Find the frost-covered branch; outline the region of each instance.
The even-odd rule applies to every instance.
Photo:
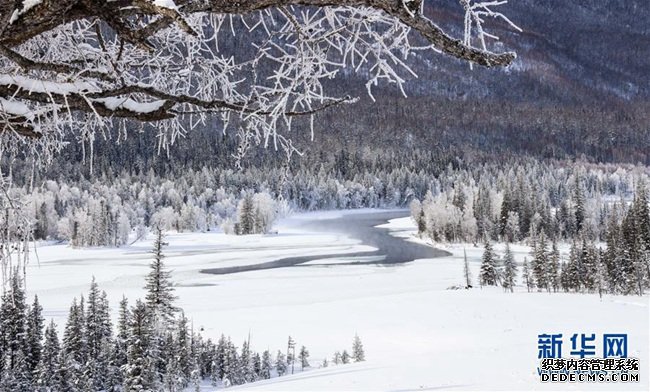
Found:
[[[296,116],[313,117],[317,112],[354,99],[330,95],[323,84],[346,68],[367,73],[369,95],[378,83],[394,83],[400,90],[407,78],[416,76],[407,63],[413,36],[424,37],[436,50],[457,58],[488,67],[509,65],[515,57],[514,53],[492,53],[484,41],[483,18],[487,16],[507,18],[490,10],[504,1],[471,4],[464,0],[471,22],[463,39],[454,39],[426,16],[422,0],[61,0],[38,0],[26,1],[0,0],[0,115],[4,123],[0,129],[0,143],[17,147],[21,138],[40,140],[39,145],[59,145],[71,136],[79,141],[92,140],[96,131],[120,133],[118,140],[124,137],[132,121],[155,124],[163,146],[199,124],[215,124],[214,113],[223,127],[233,123],[248,143],[296,151],[287,134]],[[250,45],[236,56],[221,49],[228,41],[242,40]],[[479,48],[471,45],[471,25],[478,28]]]

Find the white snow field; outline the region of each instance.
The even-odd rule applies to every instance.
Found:
[[[649,297],[578,294],[529,292],[519,283],[515,293],[504,293],[501,288],[447,289],[463,282],[463,250],[465,246],[475,280],[483,250],[470,245],[449,247],[454,256],[417,261],[395,266],[361,265],[335,265],[342,260],[326,259],[330,265],[291,267],[223,275],[210,275],[197,272],[203,268],[259,263],[282,257],[310,254],[345,253],[369,248],[343,235],[309,232],[300,227],[300,221],[335,217],[343,212],[299,214],[278,223],[278,235],[230,236],[221,233],[167,234],[166,261],[176,285],[177,303],[193,321],[193,329],[202,329],[204,336],[216,339],[222,334],[229,335],[239,346],[250,334],[252,348],[259,351],[285,349],[288,335],[310,350],[312,368],[302,373],[231,388],[238,390],[319,391],[385,390],[390,391],[425,390],[549,390],[649,390]],[[72,297],[86,292],[92,276],[108,294],[114,313],[123,294],[133,300],[143,296],[143,281],[148,268],[152,238],[118,249],[73,249],[66,245],[48,245],[38,247],[39,263],[33,258],[27,270],[29,295],[39,294],[46,318],[53,318],[62,328]],[[641,378],[640,383],[616,384],[583,383],[542,384],[537,375],[537,337],[544,333],[563,333],[563,357],[571,350],[569,338],[574,333],[596,334],[597,356],[602,356],[602,333],[628,333],[628,356],[640,358]],[[338,350],[350,349],[355,332],[360,335],[365,348],[367,362],[318,369],[320,363]],[[416,229],[409,218],[392,220],[387,226],[398,236],[410,237]],[[514,247],[517,262],[529,254],[526,247]]]

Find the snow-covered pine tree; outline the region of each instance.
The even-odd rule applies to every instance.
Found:
[[[308,361],[309,356],[309,352],[305,346],[301,346],[301,348],[299,352],[299,358],[301,365],[301,370],[305,370],[303,369],[311,366],[310,365]]]
[[[172,355],[178,364],[177,367],[179,377],[182,379],[179,383],[183,388],[188,386],[191,380],[192,365],[191,344],[191,340],[187,317],[186,317],[182,311],[178,320],[175,343]]]
[[[287,369],[287,364],[285,355],[279,350],[278,351],[276,357],[275,368],[277,373],[279,377],[284,375],[286,373]]]
[[[497,260],[491,244],[489,241],[486,241],[484,247],[484,252],[482,258],[480,273],[480,284],[483,286],[487,285],[490,286],[494,286],[498,284],[499,279],[497,265]]]
[[[86,392],[80,389],[75,382],[75,376],[76,372],[75,367],[77,366],[76,361],[73,360],[70,355],[66,353],[65,349],[62,349],[58,357],[56,374],[52,391]]]
[[[108,302],[106,298],[106,293],[101,293],[94,277],[93,276],[89,292],[86,309],[84,330],[88,361],[86,363],[87,374],[91,387],[97,390],[103,390],[109,388],[106,384],[109,374],[109,359],[110,354],[107,350],[109,343],[112,339],[112,329],[110,318]]]
[[[607,283],[606,272],[606,268],[604,260],[604,253],[601,247],[599,250],[599,254],[596,272],[596,288],[600,298],[602,299],[603,293],[607,292],[606,291]]]
[[[35,296],[33,303],[29,309],[27,320],[27,332],[26,336],[27,350],[27,361],[30,372],[35,376],[37,367],[40,361],[42,352],[44,320],[42,316],[42,307],[38,300],[38,296]]]
[[[84,329],[84,323],[83,306],[78,302],[76,297],[75,297],[70,308],[67,321],[65,326],[63,340],[63,349],[67,355],[69,360],[81,366],[81,364],[85,363],[86,355],[86,345]]]
[[[336,351],[333,355],[332,363],[335,365],[339,365],[341,362],[341,353],[338,351]]]
[[[29,346],[27,340],[27,307],[25,299],[25,294],[20,272],[16,268],[11,274],[8,288],[3,294],[0,307],[0,354],[4,354],[0,359],[0,371],[0,390],[29,390],[31,386],[31,377],[28,359]]]
[[[573,241],[570,251],[569,260],[564,271],[566,271],[565,279],[567,286],[569,290],[574,290],[577,292],[582,289],[582,269],[581,265],[582,263],[580,251],[577,246],[578,245]]]
[[[548,255],[547,272],[547,280],[549,287],[552,287],[553,291],[556,292],[558,291],[560,284],[560,254],[557,242],[558,241],[554,238],[552,242],[551,250]]]
[[[538,290],[546,289],[550,291],[550,286],[548,280],[548,269],[549,260],[546,237],[543,231],[541,231],[533,249],[532,271],[536,286],[537,286]]]
[[[600,262],[599,258],[599,254],[594,244],[589,243],[585,240],[583,240],[582,259],[581,267],[582,267],[581,274],[583,285],[587,291],[592,292],[597,289],[597,274],[598,266]]]
[[[273,366],[271,354],[269,350],[265,350],[262,355],[261,362],[261,370],[260,377],[263,379],[269,379],[271,376],[271,370]]]
[[[257,381],[261,378],[262,368],[262,359],[259,353],[255,352],[252,358],[254,374],[254,380],[252,381]]]
[[[255,216],[253,200],[253,196],[251,192],[247,192],[244,196],[244,198],[240,201],[237,213],[238,217],[240,233],[239,234],[245,235],[254,233],[255,225]]]
[[[508,243],[506,245],[503,261],[503,274],[502,285],[504,290],[513,292],[516,280],[517,272],[517,267],[515,263],[513,254]]]
[[[151,321],[151,314],[144,303],[138,299],[131,312],[127,350],[127,363],[124,368],[124,391],[153,391],[159,389],[155,377],[155,366],[157,358],[151,358],[151,343],[154,333],[153,327]]]
[[[603,259],[605,266],[608,291],[613,294],[624,292],[625,280],[622,258],[623,250],[622,230],[621,230],[618,204],[614,204],[607,225],[605,236],[607,247]]]
[[[52,320],[45,330],[45,339],[39,363],[37,369],[36,383],[35,384],[38,388],[46,391],[50,390],[53,391],[56,383],[56,378],[59,362],[59,357],[61,349],[57,332],[57,327],[53,320]]]
[[[217,379],[221,380],[224,376],[225,372],[226,358],[226,350],[227,342],[225,337],[223,333],[217,343],[214,361],[215,363],[213,371]]]
[[[644,183],[640,182],[633,202],[623,220],[622,227],[622,234],[624,246],[624,256],[622,262],[624,260],[623,273],[626,277],[625,293],[635,292],[639,295],[643,295],[645,289],[650,283],[650,222],[647,191]]]
[[[250,349],[250,345],[249,340],[243,342],[241,351],[240,360],[240,365],[242,373],[243,378],[243,382],[248,383],[255,381],[255,373],[253,359],[253,355]]]
[[[351,357],[347,350],[343,350],[342,354],[341,355],[341,362],[342,364],[346,364],[350,363]]]
[[[638,228],[639,236],[642,239],[641,244],[645,250],[650,249],[650,203],[647,186],[644,180],[639,180],[638,183],[635,194],[635,198],[633,203],[633,207]]]
[[[363,345],[360,338],[357,333],[355,336],[353,340],[352,353],[352,359],[356,362],[360,362],[365,361],[365,353]]]
[[[199,365],[194,359],[192,369],[190,373],[190,379],[191,385],[194,391],[196,392],[200,392],[201,386],[202,377],[201,376],[201,371]]]
[[[586,218],[585,207],[585,197],[579,175],[575,175],[575,179],[572,199],[574,207],[575,220],[576,228],[576,233],[580,233],[583,227],[583,224]]]
[[[167,329],[172,321],[177,310],[173,304],[176,298],[173,293],[174,289],[170,278],[171,274],[165,267],[163,250],[164,242],[164,236],[160,227],[156,227],[155,238],[153,252],[154,257],[150,265],[150,271],[146,278],[145,290],[147,291],[146,297],[146,307],[152,314],[152,321],[156,329],[163,333]]]
[[[240,363],[240,359],[235,346],[229,337],[226,342],[225,350],[224,367],[224,379],[228,379],[232,385],[239,385],[243,383],[242,371]]]
[[[178,357],[176,354],[176,340],[172,331],[167,331],[162,349],[165,354],[166,360],[161,364],[165,366],[162,376],[162,384],[165,391],[181,391],[187,386],[187,378],[180,372]]]
[[[115,339],[113,341],[113,347],[110,354],[109,377],[108,384],[115,388],[122,386],[124,379],[124,370],[127,363],[127,356],[129,329],[131,321],[127,298],[123,296],[119,304],[117,327]]]
[[[527,289],[528,293],[529,292],[535,288],[535,284],[532,275],[527,258],[524,258],[523,267],[522,277],[526,285]]]

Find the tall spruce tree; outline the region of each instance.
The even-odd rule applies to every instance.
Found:
[[[581,263],[582,265],[581,255],[576,243],[573,241],[570,251],[569,260],[566,266],[565,271],[565,277],[566,285],[569,290],[573,290],[577,292],[582,289],[582,270]]]
[[[278,375],[279,376],[283,376],[287,371],[287,364],[285,355],[279,350],[278,351],[276,357],[275,368]]]
[[[37,296],[35,296],[34,301],[28,312],[27,323],[27,336],[26,340],[27,346],[27,359],[29,371],[36,376],[36,370],[41,358],[42,351],[44,320],[42,316],[42,307],[39,302]]]
[[[365,353],[363,345],[360,338],[356,333],[353,341],[352,352],[352,357],[355,362],[358,362],[365,361]]]
[[[310,367],[309,361],[308,360],[309,356],[309,352],[305,346],[301,346],[301,348],[298,355],[301,366],[301,370],[303,370],[308,367]]]
[[[16,391],[28,391],[31,387],[31,378],[29,357],[29,346],[27,340],[27,308],[23,283],[19,272],[16,268],[11,274],[8,290],[3,294],[0,309],[0,351],[3,355],[0,359],[3,363],[0,367],[0,390]]]
[[[539,290],[546,289],[550,291],[550,288],[548,280],[548,269],[549,260],[546,237],[543,231],[541,231],[533,249],[532,271],[536,286]]]
[[[170,273],[166,268],[164,264],[164,256],[163,252],[164,238],[161,228],[156,229],[153,253],[154,257],[150,265],[150,271],[146,278],[145,291],[146,289],[146,301],[147,309],[151,312],[152,318],[156,328],[164,331],[172,321],[177,310],[173,304],[176,298],[173,293],[174,289],[170,277]]]
[[[583,227],[584,222],[586,218],[585,205],[585,197],[579,175],[575,176],[573,195],[572,199],[574,207],[575,222],[576,228],[576,233],[580,233]]]
[[[112,328],[109,311],[109,307],[105,292],[100,292],[99,288],[93,276],[87,302],[84,327],[87,355],[86,370],[88,379],[92,388],[99,390],[107,389],[106,382],[109,376],[110,347],[110,343],[112,339]]]
[[[242,200],[238,213],[239,217],[239,224],[240,234],[246,235],[249,234],[253,234],[255,229],[255,213],[254,209],[253,196],[251,192],[247,192]]]
[[[522,277],[526,285],[527,289],[528,293],[529,292],[536,287],[535,286],[534,280],[532,276],[527,258],[524,258],[523,267]]]
[[[548,260],[546,272],[547,276],[547,283],[551,289],[552,288],[554,292],[558,291],[560,284],[560,254],[557,242],[558,241],[554,238],[552,242],[551,250],[548,256]]]
[[[261,364],[261,373],[260,375],[262,379],[269,379],[271,376],[271,370],[273,366],[271,354],[269,350],[265,350],[262,355]]]
[[[480,274],[480,283],[483,287],[485,285],[494,286],[498,284],[499,278],[497,266],[497,259],[490,242],[486,240],[482,260]]]
[[[155,376],[155,366],[157,359],[151,357],[151,342],[154,332],[151,322],[151,317],[146,305],[142,301],[138,300],[132,309],[129,327],[127,357],[127,363],[124,369],[124,390],[129,392],[134,391],[156,391],[158,387]]]
[[[517,269],[512,252],[508,243],[506,245],[503,261],[503,274],[502,285],[504,290],[512,292],[514,291],[515,282],[516,282]]]
[[[53,320],[52,320],[45,330],[45,339],[39,363],[37,369],[37,381],[36,385],[39,389],[47,391],[50,390],[55,390],[57,372],[59,363],[59,357],[61,349],[57,332],[57,327]]]

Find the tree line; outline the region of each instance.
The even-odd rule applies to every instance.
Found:
[[[561,260],[556,236],[550,240],[551,244],[549,249],[549,239],[543,231],[531,239],[531,263],[524,259],[521,279],[528,291],[535,290],[553,292],[591,292],[617,294],[632,294],[643,295],[650,285],[650,216],[648,202],[648,194],[645,187],[641,184],[629,208],[625,209],[624,203],[615,204],[606,228],[606,249],[584,236],[572,241],[568,260]],[[486,241],[481,263],[479,281],[481,285],[500,285],[506,290],[512,291],[516,283],[517,269],[508,241],[502,260],[496,255],[490,242]]]
[[[577,161],[539,161],[524,157],[509,157],[498,163],[491,159],[439,156],[416,149],[407,159],[389,151],[364,150],[351,152],[344,149],[334,154],[301,158],[300,164],[293,162],[288,167],[270,165],[263,170],[253,167],[238,171],[227,169],[170,169],[161,173],[153,169],[137,173],[126,171],[86,177],[72,170],[70,174],[59,173],[36,179],[37,186],[27,183],[13,190],[17,199],[23,200],[32,217],[34,238],[68,241],[77,246],[119,246],[141,237],[157,225],[166,230],[189,231],[209,231],[220,227],[229,232],[265,232],[274,218],[289,210],[343,209],[369,207],[404,207],[416,199],[420,205],[416,215],[422,232],[438,241],[463,241],[482,242],[486,237],[495,240],[505,237],[512,241],[523,240],[540,227],[550,237],[559,232],[563,239],[571,239],[580,231],[592,239],[604,240],[603,227],[611,210],[611,200],[628,199],[633,193],[636,181],[647,178],[647,168],[643,166],[596,164]]]

